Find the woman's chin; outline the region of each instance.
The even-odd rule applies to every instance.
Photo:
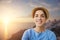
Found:
[[[37,24],[38,27],[41,27],[43,25],[41,24]]]

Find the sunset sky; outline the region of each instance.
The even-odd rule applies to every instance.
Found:
[[[7,17],[11,19],[9,20],[20,20],[25,19],[26,17],[26,21],[28,19],[30,18],[31,20],[31,17],[32,9],[36,7],[42,7],[40,6],[47,8],[50,14],[50,19],[59,19],[60,15],[60,0],[0,0],[0,17],[1,21],[2,19]],[[22,18],[23,19],[21,19],[21,18]],[[28,20],[28,21],[29,21],[30,20]]]
[[[7,37],[12,35],[10,35],[20,30],[20,28],[25,28],[25,25],[22,25],[22,26],[20,24],[18,24],[18,22],[32,22],[34,20],[32,19],[31,14],[32,14],[32,9],[34,9],[35,7],[44,7],[47,8],[50,14],[50,18],[49,19],[52,20],[52,19],[60,19],[60,0],[0,0],[0,39],[2,36],[1,35],[3,35],[4,36],[3,34],[5,33],[5,37],[7,35]],[[16,24],[13,24],[14,23],[10,24],[10,22],[15,22]],[[8,27],[8,24],[9,24],[9,27]],[[29,23],[28,26],[29,26]],[[21,27],[24,26],[24,27]],[[16,23],[17,22],[17,23]],[[18,25],[17,24],[18,24]]]

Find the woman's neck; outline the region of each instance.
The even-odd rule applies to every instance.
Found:
[[[45,27],[44,26],[38,27],[37,26],[33,29],[37,32],[44,32],[45,31]]]

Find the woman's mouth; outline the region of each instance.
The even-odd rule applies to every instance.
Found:
[[[40,20],[35,21],[39,24],[41,24],[43,22]]]

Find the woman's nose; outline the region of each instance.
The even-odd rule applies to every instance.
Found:
[[[40,19],[42,18],[38,17],[39,20],[42,20]]]

